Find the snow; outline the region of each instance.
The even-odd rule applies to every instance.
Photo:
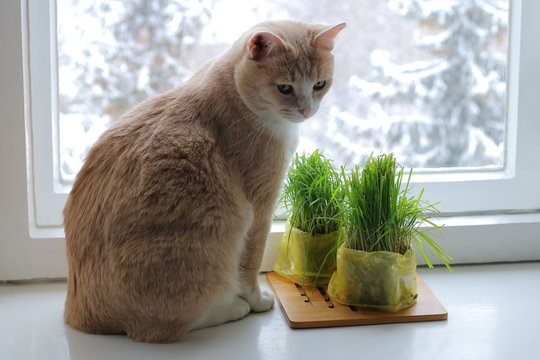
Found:
[[[366,0],[361,10],[356,0],[344,0],[342,5],[324,8],[322,3],[315,6],[309,1],[193,0],[167,2],[164,10],[154,1],[150,17],[134,13],[128,22],[122,15],[131,7],[140,6],[139,2],[81,0],[58,2],[59,72],[60,97],[63,101],[59,118],[61,171],[65,179],[72,179],[80,167],[87,150],[103,130],[125,110],[145,98],[179,84],[199,65],[233,42],[250,27],[261,21],[271,19],[297,19],[315,22],[346,21],[349,25],[337,41],[334,83],[317,116],[302,125],[298,149],[308,152],[320,148],[338,164],[359,164],[372,152],[394,152],[402,164],[410,167],[483,166],[500,165],[504,160],[504,122],[506,45],[508,22],[508,1],[468,0],[390,0],[387,6],[378,0]],[[152,47],[150,29],[132,25],[149,21],[160,41],[156,48]],[[160,17],[160,10],[170,15]],[[113,29],[122,35],[117,39]]]
[[[211,44],[220,43],[231,44],[242,34],[251,27],[263,21],[274,19],[276,20],[291,17],[286,11],[280,9],[279,5],[271,1],[261,1],[255,2],[251,0],[222,0],[217,2],[212,12],[212,20],[203,30],[201,41],[205,44]]]
[[[74,180],[76,174],[81,167],[87,152],[90,147],[108,127],[108,119],[104,117],[99,117],[92,115],[71,113],[67,115],[59,113],[59,130],[60,128],[59,138],[61,145],[61,151],[60,156],[61,162],[60,166],[61,172],[61,177],[63,182],[70,182]]]

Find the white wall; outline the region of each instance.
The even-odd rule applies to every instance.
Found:
[[[54,277],[65,277],[67,272],[65,257],[64,239],[30,239],[29,234],[26,166],[23,76],[21,29],[21,4],[18,0],[0,1],[0,167],[0,280]]]

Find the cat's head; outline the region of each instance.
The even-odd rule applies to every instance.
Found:
[[[286,21],[262,23],[250,30],[240,41],[242,56],[235,69],[236,87],[242,99],[251,110],[264,117],[283,119],[290,122],[299,123],[310,117],[317,112],[320,102],[331,86],[333,77],[333,56],[331,52],[334,46],[333,40],[346,24],[334,26],[315,25]]]

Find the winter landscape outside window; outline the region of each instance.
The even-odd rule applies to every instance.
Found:
[[[6,116],[0,123],[0,139],[6,151],[0,162],[3,170],[0,209],[5,216],[0,217],[0,224],[7,232],[0,242],[5,251],[0,253],[5,278],[18,279],[65,277],[65,243],[62,230],[62,210],[67,196],[56,188],[53,162],[58,161],[57,127],[58,103],[57,77],[57,32],[56,5],[61,6],[70,0],[60,1],[26,0],[21,2],[1,2],[0,23],[5,26],[2,61],[5,68],[4,95],[0,100]],[[415,188],[425,187],[425,198],[431,201],[442,201],[438,207],[448,215],[457,215],[438,220],[445,226],[440,240],[454,257],[456,263],[472,263],[533,260],[539,257],[538,236],[540,229],[540,195],[536,187],[540,180],[540,164],[536,156],[540,153],[538,111],[538,95],[540,91],[540,45],[538,41],[540,2],[533,0],[511,0],[509,4],[508,46],[506,123],[504,139],[504,169],[480,168],[436,168],[432,171],[416,172]],[[239,1],[223,2],[214,3],[212,14],[216,36],[234,38],[246,27],[240,23],[247,18],[256,23],[260,18],[250,18],[251,5]],[[351,29],[351,21],[367,23],[363,30],[370,31],[374,20],[363,18],[361,13],[369,11],[367,4],[397,16],[387,3],[358,0],[343,19],[350,25],[340,36],[338,46],[345,46],[346,63],[360,62],[363,67],[370,65],[370,52],[355,56],[360,46],[341,36]],[[385,46],[393,63],[402,65],[427,58],[407,59],[397,56],[400,43],[387,41]],[[284,222],[274,221],[268,244],[281,240]],[[379,18],[380,27],[372,36],[364,34],[363,41],[372,44],[386,31],[385,19]],[[322,9],[319,17],[312,21],[331,23],[341,20]],[[219,19],[220,6],[235,7],[233,19]],[[87,32],[79,41],[94,37],[98,30],[87,26]],[[493,9],[507,5],[484,0],[481,5]],[[421,6],[438,6],[448,1],[434,1],[424,1]],[[213,56],[209,45],[198,61]],[[411,31],[423,31],[420,23],[416,22]],[[272,263],[272,251],[267,251],[269,268]],[[344,82],[348,85],[350,75],[360,75],[347,73]],[[338,1],[327,1],[333,6],[340,6]],[[286,14],[278,13],[274,18],[285,18]],[[73,88],[77,90],[81,85],[75,83]],[[324,3],[319,0],[308,5]],[[371,49],[382,49],[371,44]],[[373,83],[373,78],[362,78]],[[61,10],[57,15],[66,16]],[[74,115],[76,109],[69,108]],[[120,2],[110,2],[110,6]]]
[[[275,0],[266,2],[219,0],[95,1],[58,1],[57,8],[58,69],[59,78],[56,178],[67,192],[90,146],[105,129],[136,103],[181,84],[203,62],[223,52],[242,32],[258,22],[268,19],[290,19],[309,22],[336,23],[346,21],[349,25],[335,48],[336,64],[335,84],[315,118],[308,120],[302,127],[299,150],[309,152],[319,147],[339,165],[362,163],[371,152],[393,152],[403,166],[434,170],[451,168],[500,169],[505,165],[505,138],[506,68],[508,33],[509,1],[475,0],[460,1],[390,0],[325,0],[316,2]]]

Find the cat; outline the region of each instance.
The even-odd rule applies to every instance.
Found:
[[[102,135],[90,150],[70,192],[64,211],[64,220],[69,271],[64,321],[72,327],[89,333],[104,334],[124,334],[136,341],[162,343],[179,341],[188,331],[240,319],[249,313],[267,311],[273,306],[273,294],[260,290],[257,279],[273,211],[288,164],[297,145],[298,125],[316,112],[320,102],[331,86],[333,73],[333,40],[346,25],[327,26],[285,21],[272,21],[259,24],[248,31],[223,55],[205,64],[184,84],[172,90],[144,101],[125,114]]]

